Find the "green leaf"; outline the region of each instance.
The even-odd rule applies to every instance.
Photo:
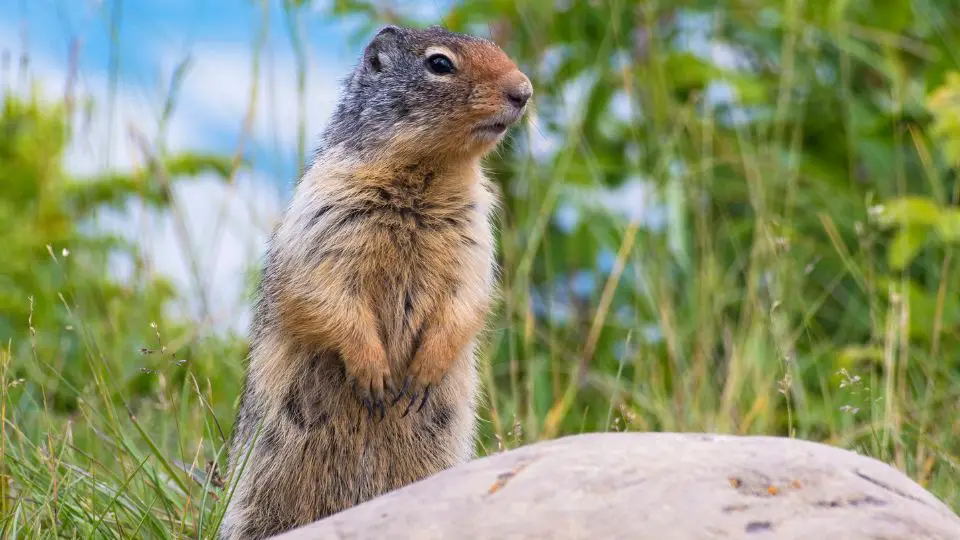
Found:
[[[851,368],[862,362],[866,362],[882,364],[884,357],[884,352],[882,347],[874,346],[849,346],[842,349],[837,359],[837,366],[842,367]]]
[[[945,242],[960,242],[960,210],[954,209],[945,210],[940,211],[940,218],[937,222],[935,227],[938,235]]]
[[[891,227],[897,225],[902,227],[917,226],[936,226],[940,215],[940,209],[932,199],[923,197],[908,196],[890,200],[880,207],[877,217],[878,223],[883,227]]]
[[[170,157],[163,164],[170,176],[197,176],[203,173],[213,172],[225,179],[229,177],[232,169],[232,164],[230,158],[222,155],[193,153],[187,152]]]
[[[671,74],[671,79],[677,88],[704,88],[708,83],[719,71],[716,67],[692,54],[683,52],[670,55],[665,62],[664,69]]]
[[[153,206],[162,207],[169,203],[168,193],[156,182],[152,182],[135,173],[129,174],[113,173],[84,180],[71,180],[64,183],[64,189],[65,201],[72,214],[79,216],[88,216],[102,207],[122,208],[128,201],[132,197],[138,196],[142,201]]]
[[[897,231],[891,244],[888,254],[888,261],[891,267],[895,270],[902,270],[913,260],[918,252],[926,243],[928,234],[925,228],[913,226],[907,226]]]

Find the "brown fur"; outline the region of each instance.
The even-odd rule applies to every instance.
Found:
[[[447,47],[457,56],[460,78],[448,84],[463,84],[464,100],[430,126],[402,128],[364,157],[336,147],[321,154],[300,183],[272,241],[251,346],[247,379],[236,424],[230,463],[234,490],[222,530],[223,539],[259,538],[309,523],[472,458],[477,391],[474,345],[489,310],[495,287],[494,242],[490,220],[496,201],[479,163],[500,138],[476,139],[469,130],[504,110],[504,89],[529,83],[502,51],[485,41],[449,39],[437,44],[423,38],[423,50],[432,45]]]

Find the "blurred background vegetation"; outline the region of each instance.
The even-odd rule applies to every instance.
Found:
[[[504,300],[491,322],[482,365],[487,402],[481,413],[480,455],[565,434],[602,430],[691,431],[788,436],[827,442],[888,461],[960,511],[960,153],[960,4],[950,0],[674,0],[459,1],[441,8],[439,18],[417,18],[390,3],[347,0],[317,3],[288,0],[279,5],[297,57],[304,58],[303,20],[320,17],[352,23],[357,47],[382,23],[444,26],[496,39],[530,77],[535,87],[535,113],[487,163],[506,200],[498,238]],[[156,143],[134,171],[76,178],[62,164],[77,103],[43,101],[35,93],[5,94],[0,121],[0,359],[3,435],[0,447],[0,525],[4,536],[213,537],[223,509],[221,482],[246,347],[242,332],[210,332],[207,320],[169,308],[184,292],[145,268],[143,248],[97,225],[96,215],[142,207],[172,213],[170,186],[210,173],[229,185],[246,161],[235,155],[166,152]],[[300,123],[296,155],[308,156],[311,136]],[[121,259],[129,270],[122,275],[110,270]],[[250,260],[253,283],[259,261]],[[301,84],[301,100],[313,99]]]

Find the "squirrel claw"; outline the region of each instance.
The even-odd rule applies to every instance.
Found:
[[[408,390],[413,377],[407,377],[401,390],[397,395],[391,405],[394,405],[405,395],[409,397],[409,401],[400,418],[406,417],[411,411],[416,412],[420,412],[426,404],[429,398],[432,385],[428,384],[423,388],[422,393],[415,390]],[[414,406],[419,398],[420,402],[414,410]]]
[[[393,387],[386,376],[383,377],[383,385],[378,384],[379,380],[367,382],[361,377],[352,376],[348,378],[348,383],[354,396],[361,405],[361,412],[366,409],[368,420],[376,420],[381,423],[386,417],[386,403],[390,400],[385,393],[385,388],[391,392]]]
[[[381,422],[385,416],[385,404],[384,406],[385,398],[384,393],[382,389],[377,389],[372,392],[371,403],[372,414],[375,419],[379,412],[380,420]]]
[[[367,410],[369,420],[373,420],[379,424],[385,419],[386,413],[386,409],[384,399],[376,397],[368,398],[363,399],[363,405]]]
[[[364,406],[367,412],[368,421],[374,417],[374,404],[372,400],[366,397],[363,401]]]
[[[406,377],[402,386],[399,391],[395,393],[394,397],[390,404],[391,407],[396,405],[400,400],[406,393],[412,379],[410,376]]]
[[[430,393],[431,385],[428,384],[425,388],[424,391],[421,403],[416,412],[420,412],[426,404]]]
[[[401,417],[402,418],[406,417],[412,408],[413,404],[416,402],[418,395],[415,393],[410,396],[410,400]]]
[[[396,402],[400,393],[398,393],[395,386],[391,381],[387,381],[385,384],[384,392],[380,400],[388,406],[393,406]]]

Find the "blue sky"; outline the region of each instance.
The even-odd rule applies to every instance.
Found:
[[[232,152],[245,110],[243,94],[249,95],[253,44],[262,27],[263,11],[259,3],[249,0],[140,0],[104,1],[84,0],[8,0],[0,4],[0,46],[22,49],[25,40],[30,56],[66,74],[71,43],[80,42],[79,71],[81,81],[87,78],[108,80],[111,45],[110,23],[119,5],[119,81],[125,92],[136,95],[158,113],[174,65],[190,56],[194,63],[187,77],[183,115],[196,117],[189,129],[194,133],[188,146]],[[293,57],[283,14],[276,0],[270,6],[267,45],[262,56],[264,77],[275,85],[273,103],[257,113],[270,127],[255,137],[249,151],[258,168],[275,176],[294,173],[293,150],[282,143],[295,133],[297,115],[290,116]],[[360,48],[348,38],[357,25],[328,19],[317,9],[307,8],[303,18],[309,39],[310,73],[315,80],[310,82],[309,119],[316,130],[334,100],[330,83],[344,75]],[[51,73],[38,73],[41,84],[59,87],[64,82]],[[222,111],[209,110],[219,97],[224,98]],[[283,120],[269,119],[271,110],[287,110],[274,116]],[[207,114],[194,115],[196,107]]]
[[[107,70],[110,43],[109,26],[117,5],[120,13],[119,32],[122,48],[121,74],[126,78],[148,80],[156,75],[151,69],[158,52],[165,50],[188,52],[198,44],[229,44],[249,46],[261,27],[263,11],[258,2],[251,0],[123,0],[119,1],[84,0],[8,0],[0,5],[0,19],[12,27],[27,27],[31,47],[34,51],[66,57],[67,47],[74,36],[83,40],[82,65],[84,69]],[[354,53],[356,48],[347,44],[348,29],[343,20],[335,21],[323,16],[319,8],[306,8],[304,18],[314,52],[329,58],[342,58],[345,53]],[[286,49],[289,45],[279,2],[273,1],[269,10],[269,43],[272,48]]]

